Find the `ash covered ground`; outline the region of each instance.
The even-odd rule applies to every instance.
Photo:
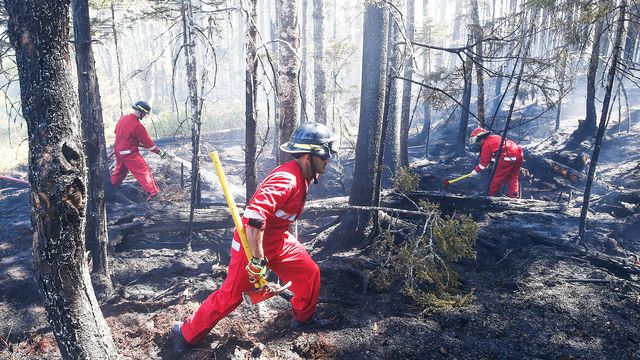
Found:
[[[398,291],[376,293],[363,288],[362,278],[344,267],[366,270],[370,249],[366,245],[329,254],[321,252],[326,243],[313,237],[330,219],[300,222],[300,240],[308,245],[322,272],[322,299],[318,311],[339,321],[337,328],[308,334],[289,331],[290,308],[287,302],[279,297],[253,307],[244,304],[218,325],[204,343],[183,359],[356,359],[373,358],[396,359],[640,359],[640,282],[636,271],[640,268],[639,205],[624,196],[640,190],[640,155],[635,127],[632,134],[609,132],[604,143],[587,231],[588,254],[575,249],[581,199],[580,184],[549,175],[550,169],[524,162],[531,175],[522,177],[524,198],[532,198],[564,206],[561,212],[509,210],[497,212],[469,207],[457,211],[470,214],[481,224],[476,260],[465,260],[454,265],[462,280],[462,290],[474,293],[475,299],[467,306],[450,310],[423,313]],[[111,251],[111,271],[118,295],[101,306],[122,357],[133,359],[174,359],[168,332],[171,323],[185,319],[224,280],[232,229],[199,231],[194,237],[192,253],[183,251],[186,235],[178,229],[172,233],[144,233],[122,242]],[[32,261],[28,189],[2,181],[0,195],[0,359],[60,359],[35,282]],[[110,224],[139,209],[158,213],[179,207],[188,208],[188,192],[180,187],[180,168],[147,154],[148,159],[163,192],[161,201],[146,205],[138,186],[129,179],[116,200],[108,203]],[[443,192],[441,179],[469,172],[477,161],[474,154],[456,157],[448,153],[448,129],[443,124],[432,141],[430,159],[424,159],[424,146],[412,146],[412,169],[421,175],[420,190]],[[206,150],[218,149],[235,194],[243,193],[242,132],[205,137]],[[526,145],[525,158],[545,157],[569,164],[571,156],[558,157],[570,132],[562,132],[543,140],[522,135],[520,142]],[[350,177],[353,155],[346,151],[326,179],[326,195],[342,197],[354,181]],[[448,190],[450,194],[480,196],[487,185],[481,181],[460,182]],[[214,181],[204,181],[204,204],[222,202],[222,195]],[[188,146],[173,138],[160,140],[158,145],[188,159]],[[269,159],[261,163],[262,172],[270,170],[274,161]],[[205,161],[205,179],[214,177],[212,168]],[[21,177],[26,169],[15,169],[11,175]]]

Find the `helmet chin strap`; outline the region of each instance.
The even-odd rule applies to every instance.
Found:
[[[318,184],[317,175],[317,171],[313,157],[315,156],[317,156],[312,153],[310,153],[310,162],[312,174],[313,183],[316,184]]]

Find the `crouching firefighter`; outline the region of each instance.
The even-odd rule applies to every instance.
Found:
[[[157,153],[162,159],[166,158],[168,154],[156,146],[141,121],[144,117],[150,113],[151,109],[150,105],[143,101],[138,101],[132,105],[133,112],[120,118],[116,126],[115,135],[114,151],[116,160],[116,165],[111,177],[111,182],[114,187],[120,186],[129,172],[133,173],[132,174],[148,195],[147,200],[150,200],[157,195],[160,191],[156,184],[152,173],[147,163],[139,152],[138,147],[141,146],[152,152]]]
[[[522,149],[512,140],[506,139],[504,142],[493,180],[490,185],[488,195],[491,196],[497,196],[501,189],[502,185],[506,184],[508,189],[507,196],[511,198],[518,198],[520,193],[519,177],[524,158]],[[500,135],[494,135],[484,128],[476,128],[471,133],[469,142],[480,146],[480,162],[471,173],[473,177],[487,168],[489,164],[494,162],[502,139]]]
[[[268,270],[273,271],[283,283],[291,282],[290,290],[294,294],[291,300],[292,318],[290,325],[292,329],[326,328],[333,325],[332,320],[319,318],[315,311],[320,289],[320,269],[301,244],[287,229],[302,213],[306,197],[311,181],[317,183],[318,175],[324,173],[332,156],[337,153],[332,149],[333,133],[324,125],[312,122],[302,124],[293,133],[289,142],[282,145],[279,149],[292,155],[294,159],[277,167],[268,174],[246,206],[242,219],[251,256],[248,260],[242,247],[240,238],[236,228],[230,250],[231,256],[227,276],[220,288],[209,295],[196,311],[181,324],[174,324],[171,329],[175,352],[179,354],[187,351],[194,345],[202,341],[217,323],[240,305],[243,299],[243,293],[253,289],[253,284],[260,282]]]

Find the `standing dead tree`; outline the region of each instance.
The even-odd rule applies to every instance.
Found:
[[[183,26],[183,44],[185,51],[187,82],[189,93],[188,99],[190,106],[190,111],[192,128],[191,137],[192,147],[191,192],[190,208],[191,218],[193,218],[193,211],[200,204],[201,190],[200,167],[200,146],[201,124],[201,100],[198,94],[197,64],[195,54],[195,46],[194,33],[195,29],[193,11],[191,0],[183,0],[181,11]],[[187,249],[191,250],[192,232],[190,228]]]
[[[298,55],[299,41],[298,15],[298,0],[277,0],[279,8],[278,17],[279,17],[278,76],[278,96],[279,118],[278,144],[282,144],[289,141],[291,135],[297,126],[299,118],[298,114],[299,108],[299,88],[298,81],[300,64],[300,60]],[[278,162],[283,163],[288,159],[278,150]]]
[[[86,243],[91,255],[93,264],[92,275],[93,285],[97,295],[102,298],[108,297],[113,291],[113,286],[109,272],[107,250],[108,238],[106,227],[107,219],[105,197],[105,188],[110,187],[110,179],[107,159],[102,108],[93,52],[91,45],[91,33],[88,0],[72,0],[76,63],[78,76],[78,90],[83,134],[85,141],[85,150],[87,158],[88,178],[87,222],[85,231]]]
[[[256,12],[257,0],[249,0],[247,12],[246,53],[245,91],[245,163],[246,199],[250,199],[257,188],[257,176],[256,163],[257,141],[256,133],[257,129],[257,70],[258,62],[256,46],[257,36],[257,14]]]
[[[119,98],[119,105],[120,115],[123,116],[123,98],[122,91],[123,87],[122,76],[122,69],[120,57],[120,51],[119,47],[118,38],[117,26],[115,16],[115,2],[116,1],[112,0],[110,5],[111,15],[111,28],[113,36],[115,48],[116,61],[117,67],[117,75]]]
[[[604,134],[607,125],[612,91],[616,76],[617,66],[620,58],[622,39],[624,32],[624,25],[627,2],[626,0],[621,0],[619,7],[619,14],[616,23],[616,31],[614,41],[614,46],[610,61],[610,65],[607,78],[607,84],[603,101],[600,121],[594,145],[594,147],[585,188],[581,212],[578,236],[578,241],[584,245],[584,240],[586,224],[586,220],[590,199],[591,189]]]
[[[85,256],[84,231],[87,196],[86,164],[80,124],[70,72],[69,29],[69,1],[35,0],[6,0],[4,4],[9,15],[8,34],[15,53],[18,68],[23,115],[27,123],[29,143],[29,177],[32,208],[31,219],[33,231],[33,253],[37,279],[49,320],[63,359],[114,359],[118,357],[109,330],[98,305],[92,286]]]
[[[363,38],[361,101],[359,127],[356,149],[356,156],[353,174],[354,182],[363,186],[353,186],[349,199],[349,204],[359,206],[372,206],[376,201],[376,193],[375,184],[379,184],[380,173],[379,168],[380,144],[382,136],[382,122],[384,114],[385,95],[387,86],[387,56],[389,12],[386,2],[382,0],[366,1],[364,17]],[[345,234],[344,239],[352,239],[343,242],[343,246],[355,245],[369,235],[373,222],[373,215],[371,211],[360,212],[352,209],[344,214],[341,230],[333,234]]]
[[[314,37],[314,117],[316,122],[327,124],[327,105],[326,82],[324,39],[324,0],[313,0]]]
[[[410,124],[411,95],[412,89],[412,83],[407,81],[403,83],[403,87],[401,109],[401,113],[400,150],[400,166],[404,167],[409,166],[408,155],[408,143]],[[415,35],[415,0],[407,0],[406,29],[406,35],[408,43],[406,45],[404,67],[404,77],[411,80],[413,76],[413,48],[410,44],[414,41]]]

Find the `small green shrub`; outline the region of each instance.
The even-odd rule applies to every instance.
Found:
[[[410,168],[406,167],[402,167],[393,179],[394,188],[399,190],[404,193],[408,193],[416,190],[418,186],[420,178],[418,175],[411,172]]]
[[[409,230],[409,235],[402,238],[396,234],[400,233],[399,229],[386,229],[373,242],[373,255],[380,265],[372,274],[370,288],[375,291],[399,290],[408,297],[419,307],[425,311],[432,311],[440,309],[449,309],[465,305],[473,300],[473,291],[465,294],[459,290],[460,282],[458,275],[451,267],[450,263],[464,258],[475,259],[476,255],[474,248],[478,234],[478,224],[468,216],[442,216],[438,206],[429,202],[423,201],[419,203],[420,212],[424,213],[424,222],[410,225],[415,227]]]

